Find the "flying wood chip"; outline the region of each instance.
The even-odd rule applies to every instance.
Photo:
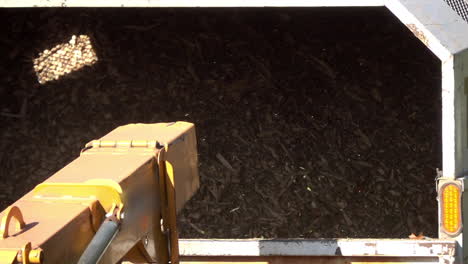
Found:
[[[423,234],[423,233],[418,234],[420,235],[415,235],[413,232],[410,236],[409,234],[409,238],[415,240],[422,240],[426,238]]]
[[[97,62],[97,57],[95,52],[92,47],[91,42],[89,37],[85,35],[81,35],[77,37],[74,34],[68,43],[60,44],[49,50],[45,50],[41,53],[40,53],[38,58],[34,59],[34,69],[38,78],[39,83],[43,84],[52,80],[58,80],[60,77],[72,72],[80,69],[85,66],[89,66]]]

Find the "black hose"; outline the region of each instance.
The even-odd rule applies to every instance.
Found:
[[[79,259],[78,264],[95,264],[98,262],[108,246],[111,242],[115,235],[117,234],[119,226],[118,222],[108,219],[106,219],[102,224],[89,244]]]

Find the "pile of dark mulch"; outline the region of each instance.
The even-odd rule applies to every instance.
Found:
[[[395,18],[382,9],[105,9],[23,9],[19,10],[0,10],[0,49],[2,60],[0,67],[0,200],[2,209],[76,157],[85,143],[103,135],[117,126],[137,122],[161,122],[184,120],[197,123],[201,188],[179,216],[181,236],[194,238],[291,237],[407,237],[411,232],[437,236],[437,209],[434,179],[441,160],[440,110],[440,62]],[[39,86],[32,70],[32,59],[44,49],[68,41],[73,34],[89,34],[100,58],[98,63],[55,82]]]

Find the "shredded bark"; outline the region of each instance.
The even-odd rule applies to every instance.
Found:
[[[186,238],[304,237],[347,237],[406,238],[411,233],[437,237],[437,208],[434,178],[441,165],[441,88],[440,63],[409,30],[385,9],[365,9],[30,9],[0,10],[0,49],[2,56],[0,67],[0,201],[2,209],[75,158],[85,143],[102,136],[119,125],[140,122],[149,123],[182,120],[194,122],[197,128],[201,187],[179,215],[180,235]],[[96,51],[98,63],[70,73],[55,81],[39,84],[33,70],[33,60],[42,51],[68,41],[72,35],[88,35]],[[20,115],[25,100],[28,107]]]

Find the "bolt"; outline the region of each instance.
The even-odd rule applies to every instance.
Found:
[[[147,235],[144,240],[145,247],[146,246],[147,246],[149,241]]]

